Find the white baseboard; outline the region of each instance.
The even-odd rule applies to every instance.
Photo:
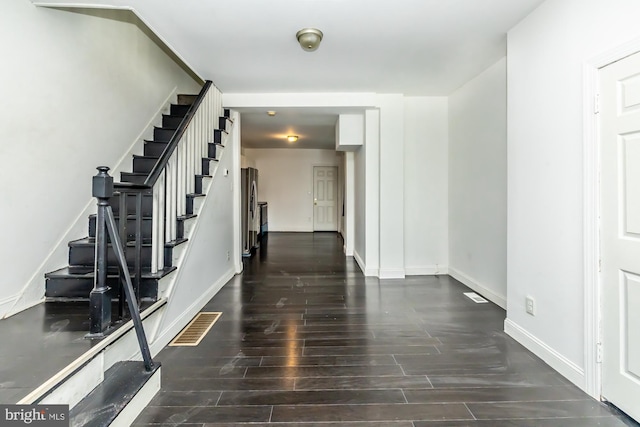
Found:
[[[407,276],[430,275],[445,275],[449,274],[449,270],[447,266],[437,265],[432,266],[414,267],[405,267],[405,272]]]
[[[506,302],[506,297],[495,292],[485,285],[480,283],[458,270],[452,267],[448,267],[448,274],[452,277],[483,296],[500,307],[506,310],[507,305]]]
[[[359,253],[355,250],[354,251],[353,256],[356,262],[363,273],[366,277],[378,277],[379,271],[377,268],[371,268],[366,266],[364,261]]]
[[[270,223],[268,232],[312,232],[314,231],[312,226],[299,226],[277,227],[273,227]]]
[[[382,269],[382,267],[379,271],[379,278],[382,279],[404,279],[406,274],[404,269]]]
[[[1,299],[0,300],[0,319],[4,319],[6,316],[7,318],[10,311],[14,306],[19,297],[19,295],[14,295]]]
[[[205,305],[210,300],[215,296],[226,283],[234,277],[235,273],[235,268],[231,268],[226,272],[203,294],[182,312],[180,316],[173,320],[169,326],[163,328],[161,334],[156,337],[150,345],[151,352],[155,356],[174,338]]]
[[[585,375],[584,370],[529,332],[514,322],[507,318],[504,324],[504,332],[509,335],[536,355],[578,387],[584,390],[585,384]]]

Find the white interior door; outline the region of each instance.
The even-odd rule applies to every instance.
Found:
[[[337,231],[337,182],[338,176],[337,171],[337,167],[329,166],[315,166],[313,171],[314,181],[314,231]]]
[[[640,54],[636,54],[601,69],[600,73],[601,103],[600,131],[601,149],[601,238],[602,345],[603,349],[602,376],[602,396],[606,399],[636,419],[640,421]]]

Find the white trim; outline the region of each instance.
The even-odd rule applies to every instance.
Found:
[[[314,231],[312,227],[306,226],[289,226],[282,228],[273,228],[270,223],[268,233],[271,232],[300,232],[313,233]]]
[[[406,274],[405,273],[405,269],[381,269],[380,268],[378,277],[381,279],[404,279]]]
[[[117,10],[125,10],[130,11],[134,10],[130,7],[126,6],[108,5],[92,3],[61,2],[51,2],[35,1],[31,0],[34,6],[51,8],[71,8],[94,9]]]
[[[161,387],[161,367],[158,368],[142,387],[116,417],[109,426],[114,427],[130,427],[138,416],[150,402],[160,389]]]
[[[405,273],[407,276],[432,275],[449,275],[449,269],[447,266],[437,265],[427,265],[429,266],[415,267],[405,267]]]
[[[598,77],[599,69],[640,51],[640,37],[608,50],[583,63],[583,201],[583,254],[585,291],[584,300],[584,358],[585,362],[584,391],[596,399],[600,399],[602,379],[601,374],[601,367],[597,360],[597,346],[600,341],[601,297],[599,270],[600,248],[599,221],[600,203],[600,153],[599,117],[595,112],[594,100],[599,91]]]
[[[16,294],[11,296],[0,299],[0,319],[3,319],[8,316],[10,311],[15,305],[21,294]]]
[[[52,384],[52,386],[58,386],[36,403],[42,405],[63,404],[69,405],[71,410],[92,391],[104,381],[104,374],[105,370],[104,363],[104,352],[100,352],[78,371],[61,380],[58,384]]]
[[[600,332],[599,327],[601,312],[600,306],[599,275],[598,267],[600,255],[599,236],[599,213],[600,209],[599,186],[600,161],[599,150],[599,135],[598,116],[594,114],[595,98],[598,91],[598,71],[596,67],[585,64],[583,68],[584,89],[583,106],[583,121],[584,125],[583,134],[583,225],[584,303],[584,330],[585,392],[599,400],[601,388],[601,370],[597,358],[596,344],[600,341]]]
[[[365,270],[366,272],[366,266],[362,258],[356,249],[355,251],[354,249],[354,253],[353,255],[354,259],[365,276],[366,276]]]
[[[448,267],[449,275],[483,296],[484,297],[502,308],[506,310],[507,305],[506,296],[498,294],[485,285],[473,279],[464,273],[452,267]]]
[[[583,370],[577,365],[562,355],[542,341],[517,324],[510,319],[506,319],[504,325],[505,334],[506,333],[535,354],[566,378],[580,388],[584,388],[585,374]]]
[[[379,273],[378,269],[372,268],[367,268],[365,263],[360,255],[357,251],[358,250],[354,250],[354,252],[353,256],[356,262],[363,273],[365,277],[378,277]]]
[[[154,339],[150,346],[151,351],[154,356],[158,354],[188,323],[206,304],[210,300],[215,296],[226,283],[234,277],[236,268],[232,266],[203,294],[198,298],[188,307],[183,311],[179,317],[175,318],[169,326],[163,328],[163,332]]]

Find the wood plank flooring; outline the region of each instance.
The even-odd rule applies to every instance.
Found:
[[[342,256],[342,241],[335,233],[271,233],[254,258],[246,262],[244,273],[230,281],[202,311],[223,311],[222,316],[198,347],[166,347],[157,358],[162,362],[162,389],[136,421],[136,425],[170,425],[280,427],[288,426],[317,427],[463,427],[539,426],[543,427],[638,426],[623,415],[589,397],[501,331],[506,312],[492,304],[476,304],[462,294],[470,290],[448,276],[425,276],[396,280],[365,278],[353,261]]]

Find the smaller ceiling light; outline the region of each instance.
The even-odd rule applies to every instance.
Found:
[[[272,117],[276,115],[276,111],[267,111],[268,116],[271,116]]]
[[[304,50],[309,52],[314,51],[318,48],[321,41],[323,37],[323,33],[319,30],[314,28],[305,28],[297,32],[296,37],[301,46]]]
[[[292,143],[297,141],[298,140],[298,136],[296,135],[288,135],[287,138],[288,141]]]

